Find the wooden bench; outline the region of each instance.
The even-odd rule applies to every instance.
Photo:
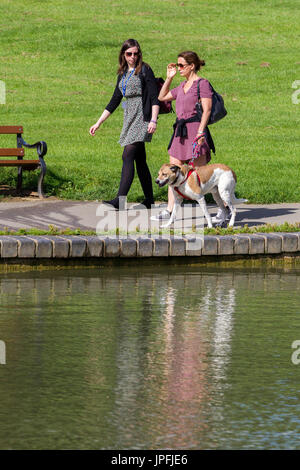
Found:
[[[15,134],[17,137],[17,148],[0,148],[0,167],[18,167],[17,191],[21,191],[22,187],[22,173],[24,169],[30,171],[39,168],[41,170],[38,181],[38,194],[40,198],[44,198],[43,187],[42,187],[44,178],[46,171],[46,165],[43,157],[47,154],[47,144],[43,141],[39,141],[32,145],[27,144],[22,137],[23,131],[23,126],[0,126],[0,134]],[[23,147],[32,148],[37,148],[38,160],[24,160],[25,152]],[[15,157],[6,160],[2,160],[1,157]]]

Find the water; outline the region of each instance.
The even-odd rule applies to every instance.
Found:
[[[292,363],[292,343],[300,338],[300,270],[226,269],[169,266],[156,268],[149,267],[67,270],[36,273],[2,274],[0,280],[0,339],[6,344],[6,364],[0,365],[0,449],[234,449],[299,449],[300,412],[299,405],[300,366]]]

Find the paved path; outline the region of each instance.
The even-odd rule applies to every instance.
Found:
[[[21,228],[38,228],[48,230],[50,225],[63,229],[65,228],[87,230],[95,231],[100,217],[95,214],[100,205],[100,202],[88,201],[71,201],[59,200],[50,197],[44,200],[35,199],[9,200],[9,202],[0,202],[0,231],[6,227],[13,230],[17,230]],[[268,223],[275,224],[281,224],[285,222],[293,223],[300,222],[300,203],[286,203],[284,204],[274,204],[264,205],[244,204],[237,206],[236,226],[241,226],[247,224],[250,226],[257,226]],[[145,219],[149,211],[144,210],[139,212],[141,217]],[[216,206],[210,206],[209,210],[212,214],[216,214]],[[129,204],[130,209],[137,205],[135,204]]]

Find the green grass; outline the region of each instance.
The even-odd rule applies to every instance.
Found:
[[[300,105],[292,104],[292,83],[300,78],[300,59],[297,53],[300,31],[297,2],[284,0],[237,1],[211,0],[203,3],[198,0],[150,0],[146,2],[109,0],[95,2],[84,0],[42,1],[2,0],[0,20],[0,78],[6,85],[6,105],[0,105],[0,125],[24,125],[24,139],[31,144],[40,138],[48,143],[45,191],[50,195],[71,199],[108,199],[115,196],[118,187],[122,162],[121,157],[122,150],[118,143],[122,122],[122,107],[116,111],[93,138],[88,134],[89,127],[96,121],[109,100],[115,85],[118,52],[122,42],[129,37],[137,38],[142,48],[145,61],[150,63],[156,75],[165,77],[166,63],[176,60],[178,51],[189,49],[197,51],[207,64],[202,73],[224,97],[229,116],[210,128],[218,151],[211,161],[228,164],[234,168],[238,176],[237,195],[255,203],[300,202],[299,137]],[[167,148],[175,115],[164,115],[159,118],[158,129],[151,144],[147,144],[147,157],[151,173],[155,177],[161,164],[168,160]],[[16,185],[16,169],[1,168],[0,183]],[[128,197],[129,202],[144,199],[137,176]],[[36,189],[37,174],[25,172],[25,187]],[[154,188],[155,200],[166,200],[166,188]],[[0,147],[14,146],[14,139],[0,135]],[[181,79],[176,78],[173,83],[177,85]],[[270,65],[262,68],[262,62]]]
[[[259,226],[249,227],[246,223],[243,227],[233,228],[223,228],[219,227],[213,228],[205,228],[203,233],[206,235],[224,235],[247,234],[263,233],[284,232],[300,232],[300,223],[290,224],[286,222],[283,224],[267,224]],[[0,231],[0,236],[10,235],[17,236],[26,235],[31,236],[56,235],[62,235],[71,236],[75,235],[88,236],[102,235],[92,231],[85,231],[78,228],[74,230],[69,228],[61,229],[50,224],[48,230],[43,230],[35,228],[27,229],[23,228],[16,231],[8,228]],[[103,235],[107,236],[114,235],[112,236],[133,235],[171,235],[169,236],[177,235],[182,236],[183,234],[179,230],[167,229],[160,229],[154,230],[150,233],[138,231],[129,233],[127,232],[122,233],[118,227],[115,231],[103,232]],[[190,234],[196,231],[191,229]]]

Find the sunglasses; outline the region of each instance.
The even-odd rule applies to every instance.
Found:
[[[137,56],[140,54],[137,52],[125,52],[125,55],[130,57],[133,56]]]
[[[176,64],[177,68],[182,69],[191,64],[180,64],[178,63]]]

